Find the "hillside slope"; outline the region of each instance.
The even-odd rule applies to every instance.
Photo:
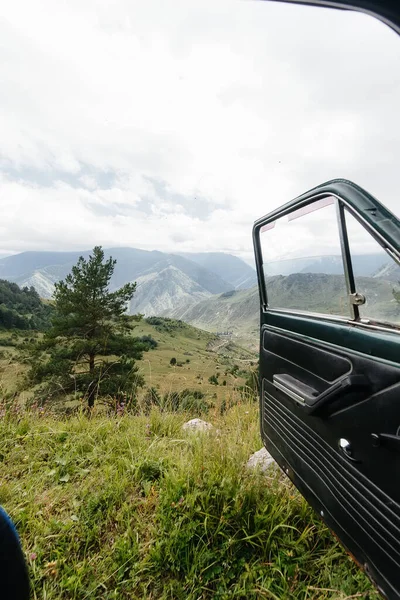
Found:
[[[149,335],[157,341],[158,346],[146,353],[138,364],[141,373],[144,377],[148,387],[156,386],[161,394],[170,392],[181,391],[186,388],[197,390],[205,394],[206,398],[214,398],[218,402],[223,400],[228,395],[232,394],[235,387],[244,383],[243,374],[230,372],[235,364],[246,373],[257,360],[257,355],[231,342],[227,343],[213,334],[196,328],[183,322],[156,317],[152,317],[141,321],[135,329],[133,335],[138,336]],[[209,382],[209,378],[215,374],[220,378],[218,386]],[[177,362],[175,367],[170,365],[171,358],[175,358]]]
[[[173,311],[171,316],[181,319],[195,326],[211,332],[233,332],[235,335],[243,332],[256,332],[259,319],[259,301],[258,288],[253,288],[249,290],[235,290],[211,297],[191,306],[179,308]]]
[[[232,393],[236,386],[243,385],[247,373],[257,359],[257,355],[234,343],[181,321],[156,317],[136,321],[132,333],[132,337],[150,339],[156,342],[155,347],[142,355],[142,359],[136,363],[145,381],[145,387],[138,392],[141,398],[149,387],[156,387],[161,395],[188,389],[200,391],[209,399],[215,398],[220,400]],[[29,343],[25,333],[15,330],[12,335],[7,331],[0,331],[0,378],[3,394],[13,394],[21,391],[21,401],[28,400],[32,394],[32,388],[26,388],[22,391],[23,376],[28,367],[24,359]],[[210,383],[209,378],[214,375],[222,376],[218,384]],[[238,366],[242,372],[231,372],[234,365]],[[39,339],[42,334],[31,332],[35,339]],[[171,358],[176,358],[176,366],[171,365]]]
[[[52,311],[51,306],[44,304],[41,300],[36,290],[32,288],[26,288],[21,289],[17,284],[4,280],[0,280],[0,328],[9,329],[45,329],[49,324],[50,318]]]
[[[168,310],[178,310],[181,305],[189,306],[202,300],[208,298],[211,294],[179,269],[172,265],[169,265],[160,270],[150,272],[136,278],[137,288],[133,298],[130,303],[129,310],[130,314],[141,313],[147,316],[152,315],[159,315]]]

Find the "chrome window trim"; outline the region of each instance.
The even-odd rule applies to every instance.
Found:
[[[322,313],[316,313],[291,309],[263,307],[261,309],[264,315],[265,313],[280,315],[291,315],[336,323],[364,329],[377,330],[389,333],[394,333],[398,335],[400,334],[400,325],[393,324],[385,326],[382,322],[382,324],[373,322],[367,319],[361,319],[357,321],[348,318],[348,317],[336,315],[329,315]]]
[[[350,314],[353,321],[358,321],[360,318],[360,314],[358,306],[350,302],[351,295],[356,293],[356,286],[351,256],[344,206],[340,200],[336,197],[336,208],[337,224],[339,232],[339,236],[342,259],[344,275],[347,291]]]

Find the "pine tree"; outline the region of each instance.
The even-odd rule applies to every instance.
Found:
[[[55,284],[54,301],[55,316],[42,344],[37,350],[32,365],[30,376],[33,381],[47,383],[41,390],[50,397],[75,391],[84,395],[90,408],[94,405],[96,396],[107,396],[116,399],[127,398],[134,401],[136,388],[144,383],[134,362],[142,357],[142,351],[149,349],[146,345],[130,335],[135,317],[126,315],[126,308],[136,289],[136,283],[128,283],[116,291],[111,292],[109,288],[116,262],[111,257],[106,260],[102,248],[98,245],[86,261],[82,256],[64,280]]]

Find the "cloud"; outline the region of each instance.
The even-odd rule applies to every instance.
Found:
[[[355,180],[395,211],[398,207],[397,175],[400,152],[400,129],[397,110],[400,105],[400,41],[390,29],[369,17],[354,13],[262,2],[145,2],[122,0],[100,3],[91,0],[56,3],[45,0],[16,0],[5,5],[0,23],[1,48],[0,74],[3,92],[0,98],[1,235],[3,252],[33,249],[78,249],[100,244],[107,246],[125,245],[171,251],[222,251],[236,253],[249,260],[252,254],[251,225],[256,218],[319,183],[338,176]]]

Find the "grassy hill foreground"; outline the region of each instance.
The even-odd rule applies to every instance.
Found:
[[[228,340],[198,329],[181,321],[164,318],[154,317],[137,322],[132,332],[133,336],[152,340],[157,343],[154,348],[143,354],[143,359],[137,362],[140,375],[144,377],[145,386],[137,391],[139,404],[150,388],[155,388],[162,397],[166,395],[185,390],[201,392],[208,402],[217,404],[229,400],[237,387],[244,385],[246,378],[256,365],[257,355]],[[35,388],[29,385],[25,378],[28,368],[25,357],[33,343],[42,337],[43,333],[31,331],[0,330],[0,392],[3,398],[11,398],[16,395],[20,403],[24,404],[32,398]],[[65,398],[66,402],[79,405],[80,401],[73,396]],[[176,359],[176,364],[171,366],[171,359]],[[214,383],[210,383],[209,378],[215,376]]]
[[[168,414],[153,410],[149,415],[110,417],[95,413],[90,419],[78,414],[67,420],[39,411],[25,411],[16,405],[9,412],[2,411],[0,421],[0,502],[15,520],[27,556],[35,600],[78,599],[198,600],[205,599],[342,599],[376,597],[367,580],[287,480],[277,470],[268,476],[246,470],[245,465],[251,453],[260,448],[257,406],[252,402],[238,404],[221,416],[217,410],[206,417],[214,426],[210,433],[195,434],[182,431],[182,425],[190,416],[182,413]]]

